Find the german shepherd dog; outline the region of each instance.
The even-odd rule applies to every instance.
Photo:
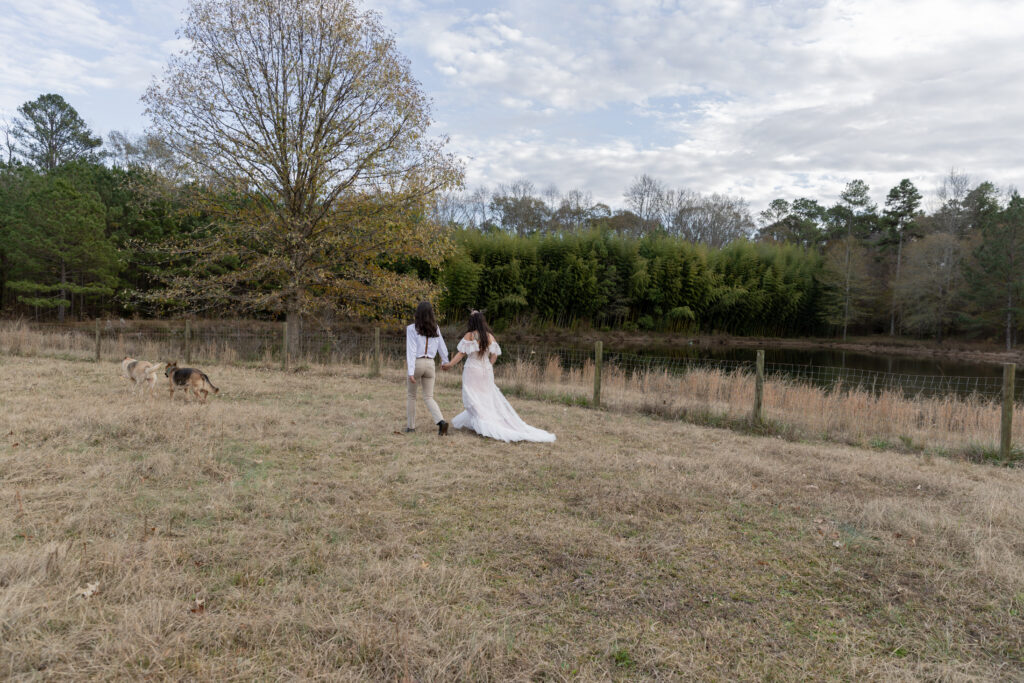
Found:
[[[198,369],[190,368],[178,368],[176,361],[167,363],[164,370],[164,374],[169,380],[169,390],[172,401],[176,390],[183,390],[187,397],[189,393],[205,402],[210,390],[215,394],[219,393],[219,389],[212,384],[207,375]]]
[[[151,394],[155,387],[157,378],[156,374],[160,368],[160,363],[155,364],[126,357],[125,357],[121,364],[122,372],[123,376],[131,381],[136,390],[144,385],[148,385],[147,389]]]

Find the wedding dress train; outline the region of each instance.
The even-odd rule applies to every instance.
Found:
[[[462,377],[462,388],[464,411],[452,419],[451,426],[457,429],[468,428],[483,436],[508,442],[515,441],[552,442],[556,439],[554,434],[528,425],[518,415],[495,384],[490,354],[501,355],[501,349],[495,340],[490,344],[485,354],[479,354],[479,342],[462,339],[457,346],[458,350],[467,356]]]

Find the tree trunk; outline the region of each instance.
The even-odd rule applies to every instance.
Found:
[[[61,288],[59,294],[61,301],[58,306],[58,319],[61,324],[65,321],[65,307],[63,302],[66,295],[66,291],[64,287],[66,284],[66,265],[62,261],[61,266]]]
[[[896,271],[893,287],[892,303],[891,307],[890,336],[895,336],[896,302],[896,294],[900,280],[901,262],[901,257],[903,236],[903,232],[901,229],[899,236]]]
[[[0,250],[0,311],[4,310],[6,298],[6,289],[5,284],[7,280],[7,256],[5,251]]]
[[[286,314],[287,338],[287,347],[284,351],[288,354],[288,358],[293,359],[297,357],[300,348],[299,339],[301,332],[301,315],[297,303],[289,303],[289,309]]]
[[[849,319],[850,297],[851,267],[851,252],[850,235],[848,235],[846,247],[846,261],[845,265],[846,275],[844,303],[843,330],[842,340],[845,342],[847,338],[847,328]]]
[[[1007,304],[1006,321],[1005,338],[1006,348],[1007,352],[1012,350],[1012,326],[1013,317],[1012,312],[1013,308],[1012,301],[1012,291],[1007,294]]]

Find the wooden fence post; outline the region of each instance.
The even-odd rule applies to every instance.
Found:
[[[595,341],[595,348],[594,382],[593,397],[593,406],[600,409],[601,403],[601,380],[603,360],[603,341]]]
[[[1001,460],[1009,460],[1011,454],[1012,424],[1014,401],[1015,363],[1004,363],[1003,368],[1003,399],[1001,423],[1000,456]]]
[[[763,402],[764,380],[764,350],[757,350],[756,355],[756,367],[753,421],[757,424],[763,424]]]
[[[101,358],[101,331],[100,322],[98,318],[95,322],[95,361],[99,362]]]
[[[380,376],[382,357],[381,352],[380,327],[374,327],[374,344],[373,353],[371,361],[371,377],[376,377]]]
[[[191,364],[192,357],[191,348],[191,329],[190,320],[186,319],[185,323],[184,338],[184,359],[187,364]]]
[[[282,329],[282,370],[288,371],[290,366],[290,353],[288,333],[288,322],[284,321]]]

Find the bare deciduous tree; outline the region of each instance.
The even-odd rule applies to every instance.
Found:
[[[966,250],[964,242],[951,233],[936,232],[908,245],[903,275],[896,288],[896,296],[899,304],[904,313],[904,323],[910,330],[925,333],[934,333],[941,343],[945,331],[957,314],[963,282],[963,263]]]
[[[438,228],[425,219],[432,195],[461,183],[461,166],[442,150],[446,141],[429,137],[430,115],[427,99],[390,34],[374,13],[361,11],[352,0],[193,0],[181,35],[191,46],[171,59],[162,79],[150,87],[143,98],[153,122],[153,133],[166,141],[197,188],[196,208],[217,220],[218,229],[190,246],[198,260],[229,259],[238,266],[198,277],[183,273],[170,282],[169,296],[205,304],[285,313],[292,328],[303,313],[327,309],[373,314],[401,300],[419,285],[380,266],[382,256],[414,255],[438,263],[446,246]]]
[[[703,195],[684,190],[678,190],[671,197],[671,217],[666,223],[670,232],[693,242],[703,244],[713,248],[719,248],[733,241],[750,238],[755,228],[746,200],[719,194]]]
[[[638,216],[645,226],[658,222],[662,214],[667,189],[662,182],[646,174],[642,174],[634,180],[623,195],[628,209]]]
[[[971,190],[970,186],[971,180],[969,175],[954,168],[943,179],[936,191],[936,196],[939,201],[940,205],[935,214],[936,224],[941,231],[961,238],[965,236],[968,226],[965,202]]]

